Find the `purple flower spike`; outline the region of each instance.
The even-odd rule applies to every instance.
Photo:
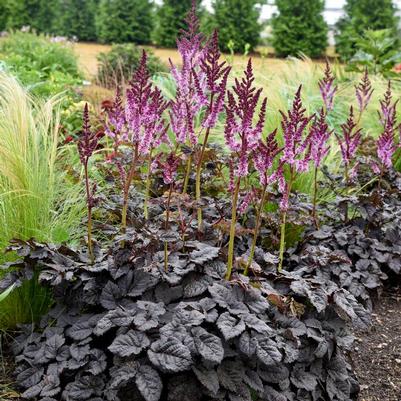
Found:
[[[297,91],[293,103],[292,109],[288,111],[287,115],[280,111],[282,118],[282,122],[281,124],[285,142],[283,155],[281,161],[295,167],[297,171],[304,171],[307,169],[311,156],[310,148],[311,136],[310,134],[305,137],[304,133],[306,128],[314,116],[308,117],[305,115],[306,111],[303,107],[301,97],[302,86],[300,86]]]
[[[362,113],[366,109],[371,99],[374,90],[372,88],[367,69],[365,69],[365,71],[360,83],[356,86],[355,87],[357,102],[358,100],[359,112]]]
[[[164,99],[160,90],[152,85],[147,67],[147,56],[145,51],[143,51],[141,61],[139,66],[133,77],[127,90],[127,102],[125,112],[129,130],[128,137],[132,144],[138,146],[138,151],[143,155],[149,154],[150,150],[167,141],[167,127],[164,120],[163,114],[169,105]]]
[[[163,175],[164,183],[166,184],[170,184],[174,182],[179,164],[180,160],[174,153],[170,153],[167,157],[165,163],[162,163],[161,166],[163,171]]]
[[[247,68],[241,81],[236,78],[233,90],[228,92],[228,105],[226,105],[226,115],[227,117],[225,129],[225,142],[231,151],[237,153],[238,161],[238,165],[234,172],[235,177],[245,177],[248,173],[249,163],[249,159],[252,153],[258,146],[264,126],[266,114],[267,98],[263,99],[259,114],[258,121],[254,127],[253,121],[261,95],[263,89],[257,89],[253,86],[254,78],[251,59],[250,58]]]
[[[356,129],[357,125],[354,119],[354,113],[353,108],[351,105],[349,116],[345,124],[341,125],[342,133],[343,133],[342,137],[336,134],[335,134],[339,144],[341,151],[342,157],[344,164],[348,167],[351,163],[356,153],[361,142],[361,129]]]
[[[90,157],[92,156],[98,145],[98,137],[96,132],[92,131],[91,128],[89,114],[88,104],[86,103],[84,108],[82,133],[78,140],[78,149],[80,160],[83,165],[87,164]]]
[[[326,108],[326,112],[330,111],[333,107],[334,98],[339,86],[333,85],[335,80],[328,60],[326,60],[326,65],[323,79],[319,81],[319,86],[320,92],[324,102]]]
[[[279,148],[276,138],[277,130],[274,130],[266,139],[266,141],[260,140],[257,147],[253,153],[253,157],[255,168],[258,171],[261,185],[264,186],[273,183],[274,173],[269,175],[269,171],[273,166],[274,160],[278,154],[283,150]]]
[[[105,132],[109,137],[113,139],[114,143],[114,148],[116,152],[121,143],[128,140],[126,125],[125,111],[122,102],[121,92],[120,88],[117,88],[116,95],[111,108],[107,109],[107,120],[105,126]]]
[[[333,132],[334,131],[329,131],[328,125],[326,121],[326,115],[322,107],[319,117],[316,116],[313,124],[311,130],[311,156],[314,163],[318,169],[321,165],[323,160],[329,152],[330,148],[327,144],[328,141]]]
[[[394,103],[392,103],[392,98],[391,83],[390,80],[383,100],[380,101],[381,110],[379,112],[379,117],[384,129],[377,142],[377,155],[382,164],[382,166],[388,169],[392,167],[392,157],[397,148],[395,141],[395,133],[397,121],[396,115],[398,100]]]

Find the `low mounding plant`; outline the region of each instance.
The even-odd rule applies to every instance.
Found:
[[[98,72],[97,79],[102,86],[113,88],[129,82],[134,72],[138,68],[143,50],[134,44],[117,44],[112,46],[111,50],[106,53],[100,53],[98,56]],[[159,74],[168,70],[161,60],[150,51],[147,51],[147,64],[150,75]]]
[[[381,105],[379,116],[383,129],[373,153],[387,169],[380,169],[381,177],[370,178],[372,160],[361,154],[361,117],[372,97],[372,88],[367,71],[355,89],[357,104],[337,134],[347,178],[324,171],[328,182],[340,196],[338,207],[322,213],[293,189],[297,175],[322,166],[330,133],[326,120],[332,111],[336,89],[329,65],[319,86],[323,101],[317,115],[308,113],[303,103],[300,85],[288,110],[281,112],[281,142],[278,128],[265,137],[264,130],[268,117],[268,101],[256,86],[251,59],[242,78],[235,79],[230,90],[226,90],[230,68],[220,61],[217,31],[207,40],[199,32],[195,5],[187,18],[188,26],[177,42],[184,63],[171,69],[177,88],[173,101],[168,102],[150,78],[145,51],[124,96],[118,89],[114,102],[108,105],[103,130],[108,137],[108,176],[103,193],[96,197],[89,179],[89,161],[100,140],[90,126],[87,105],[84,111],[84,124],[77,143],[83,168],[88,210],[88,250],[14,239],[9,247],[20,259],[5,266],[8,272],[0,283],[0,293],[35,276],[54,295],[55,305],[32,332],[32,326],[24,328],[12,347],[16,356],[16,380],[25,398],[46,401],[62,399],[70,401],[130,400],[139,401],[279,401],[312,400],[348,401],[356,397],[359,388],[343,354],[353,346],[348,321],[362,330],[370,325],[369,291],[379,288],[387,261],[395,274],[400,270],[399,233],[388,222],[388,211],[381,208],[382,203],[396,214],[399,210],[399,178],[393,180],[389,158],[395,147],[396,108],[389,85]],[[121,222],[121,230],[105,225],[100,226],[105,247],[92,241],[92,209],[96,202],[98,216]],[[226,155],[208,145],[208,136],[222,114],[225,119]],[[287,250],[289,225],[301,226],[307,233],[302,242]],[[373,191],[366,205],[361,197],[349,196],[354,186],[361,191],[355,180],[358,173],[363,187]],[[209,181],[219,181],[212,197],[198,190]],[[311,212],[321,225],[321,229],[312,228]],[[377,209],[367,207],[376,201]]]
[[[5,64],[5,69],[17,77],[21,82],[25,86],[34,94],[41,97],[52,97],[55,93],[59,93],[69,90],[69,94],[73,97],[73,90],[82,80],[78,67],[77,59],[70,45],[66,42],[55,42],[49,37],[32,33],[15,31],[0,42],[0,53],[2,60]]]

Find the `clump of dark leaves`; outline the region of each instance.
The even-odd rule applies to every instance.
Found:
[[[353,339],[346,327],[345,318],[362,327],[369,325],[369,315],[350,292],[330,283],[288,272],[281,276],[269,271],[270,256],[258,249],[257,262],[264,271],[250,279],[236,273],[230,283],[223,279],[226,267],[216,241],[170,241],[169,271],[164,271],[162,241],[151,229],[131,229],[106,251],[97,250],[95,265],[88,264],[87,255],[63,246],[58,247],[30,242],[14,242],[12,248],[24,259],[13,264],[14,268],[3,285],[29,278],[36,270],[40,271],[40,281],[53,289],[55,305],[33,333],[30,325],[15,341],[14,349],[17,363],[17,382],[26,398],[44,401],[65,400],[109,400],[182,401],[225,400],[235,401],[258,400],[350,400],[358,386],[342,353],[351,347]]]

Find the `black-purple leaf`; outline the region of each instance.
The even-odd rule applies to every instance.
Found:
[[[137,386],[145,401],[159,401],[161,396],[163,385],[159,375],[157,371],[151,367],[147,365],[142,365],[139,369],[137,373],[135,378],[135,382]]]
[[[256,354],[259,360],[267,366],[274,365],[282,360],[282,355],[278,348],[276,343],[272,340],[266,337],[257,340]]]
[[[235,317],[231,315],[227,312],[225,312],[218,319],[216,324],[226,340],[232,339],[240,335],[245,329],[245,325],[244,321],[240,318]]]
[[[121,357],[128,357],[134,355],[138,355],[141,351],[145,349],[150,345],[150,341],[148,337],[145,333],[138,331],[134,330],[130,330],[127,334],[121,335],[115,338],[113,342],[108,348],[112,353],[117,355]]]
[[[163,372],[170,373],[185,371],[190,369],[192,364],[192,359],[190,350],[174,338],[168,338],[159,340],[151,345],[151,349],[148,350],[148,356],[153,365]]]
[[[194,341],[199,354],[203,357],[205,361],[212,363],[219,364],[223,359],[224,355],[224,351],[221,340],[220,338],[208,332],[204,329],[200,327],[196,327],[192,329],[192,333],[194,337]]]
[[[218,257],[220,249],[219,247],[215,247],[204,244],[200,244],[200,245],[197,250],[191,252],[190,255],[190,260],[195,263],[200,265],[204,265],[207,261],[210,261]]]
[[[198,367],[193,367],[192,369],[200,383],[209,391],[214,395],[216,395],[219,390],[220,387],[217,372],[213,369],[208,369],[202,366],[196,366]]]

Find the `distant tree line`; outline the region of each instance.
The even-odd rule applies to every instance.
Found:
[[[177,35],[183,27],[185,16],[192,4],[192,0],[164,0],[161,6],[156,6],[152,0],[0,0],[0,30],[17,29],[28,25],[40,32],[56,35],[75,37],[82,41],[98,41],[104,43],[123,43],[154,44],[165,47],[174,47]],[[278,56],[296,56],[302,53],[311,57],[320,57],[324,54],[328,44],[327,36],[328,27],[323,15],[325,0],[275,0],[278,11],[270,21],[272,29],[271,43]],[[225,51],[243,52],[247,48],[252,51],[258,44],[263,27],[260,21],[261,6],[267,0],[212,0],[213,13],[199,6],[199,13],[204,31],[209,33],[215,28],[219,29],[221,48]],[[358,36],[366,29],[390,29],[396,35],[398,31],[398,17],[392,0],[346,0],[345,13],[336,26],[336,38],[337,50],[343,59],[349,59],[355,52],[355,45]]]

